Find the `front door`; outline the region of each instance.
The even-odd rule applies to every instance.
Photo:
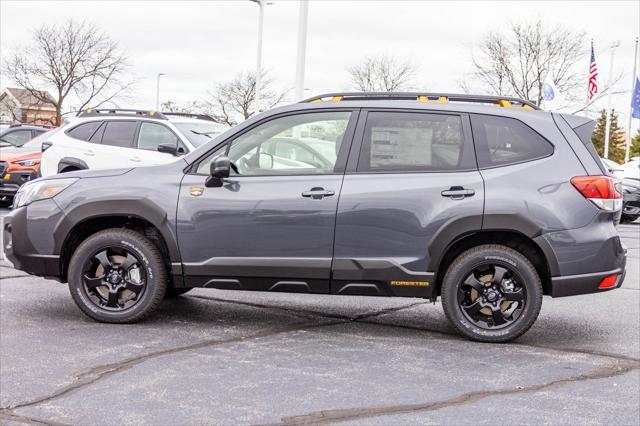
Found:
[[[434,270],[433,247],[446,239],[447,228],[463,235],[465,229],[481,230],[484,198],[483,182],[476,164],[468,117],[464,114],[417,111],[385,111],[380,110],[361,113],[342,188],[337,217],[332,292],[340,294],[356,294],[430,297],[433,286]]]
[[[335,221],[344,168],[357,114],[347,109],[281,116],[262,122],[211,152],[196,163],[182,181],[178,206],[178,240],[183,261],[183,271],[188,285],[235,289],[312,292],[328,293],[333,249]],[[206,188],[205,184],[211,161],[225,153],[239,171],[224,179],[222,187]]]

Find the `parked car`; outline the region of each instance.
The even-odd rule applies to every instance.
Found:
[[[622,166],[614,161],[604,158],[600,158],[608,172],[613,176],[619,179],[623,179],[623,174],[624,170],[621,168]]]
[[[621,170],[621,175],[625,178],[640,179],[640,157],[635,157],[630,159],[630,161],[624,164],[619,166]]]
[[[632,222],[640,218],[640,179],[628,178],[622,179],[623,207],[621,221],[624,222]]]
[[[35,137],[48,131],[50,127],[20,124],[14,124],[5,129],[0,132],[0,148],[15,147],[20,147]]]
[[[179,156],[186,154],[226,130],[225,126],[217,123],[207,116],[190,114],[150,112],[146,111],[113,109],[106,110],[98,109],[84,112],[76,119],[71,121],[49,141],[43,154],[41,168],[42,176],[49,176],[59,173],[88,169],[92,170],[162,164],[173,162]]]
[[[0,148],[0,207],[7,207],[11,205],[14,196],[20,186],[26,182],[39,177],[40,161],[42,153],[42,144],[59,129],[52,129],[43,133],[19,147],[4,147]]]
[[[614,225],[621,215],[622,195],[615,179],[608,175],[590,140],[595,122],[585,117],[546,112],[526,101],[503,97],[409,93],[328,94],[261,113],[170,163],[142,168],[123,162],[120,169],[72,172],[32,181],[20,188],[4,226],[5,253],[19,270],[68,282],[71,296],[83,313],[100,322],[119,323],[137,322],[152,313],[166,295],[182,294],[195,287],[352,295],[415,297],[436,300],[440,295],[446,316],[462,335],[483,342],[504,342],[520,336],[532,326],[540,311],[543,295],[558,297],[603,292],[622,286],[627,256]]]

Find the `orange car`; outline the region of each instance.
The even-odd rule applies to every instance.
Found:
[[[36,151],[28,151],[18,148],[0,148],[0,204],[6,205],[10,203],[18,189],[21,185],[28,181],[39,177],[40,161],[42,153],[40,150]]]

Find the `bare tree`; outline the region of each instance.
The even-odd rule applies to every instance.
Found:
[[[282,102],[287,93],[287,90],[278,90],[273,88],[273,80],[268,77],[267,73],[263,73],[261,80],[261,88],[258,100],[256,89],[256,72],[243,72],[238,74],[231,80],[225,83],[218,84],[214,90],[210,93],[206,104],[211,110],[211,114],[218,122],[233,126],[257,113],[268,109]]]
[[[40,102],[53,105],[56,110],[56,125],[61,125],[63,106],[70,95],[74,96],[80,104],[75,107],[78,111],[90,106],[96,107],[113,100],[129,88],[132,83],[126,83],[121,80],[122,75],[128,67],[126,57],[119,49],[117,43],[93,25],[70,20],[60,26],[44,25],[34,31],[32,44],[18,50],[5,61],[4,73],[21,87],[27,90]],[[53,90],[53,101],[44,95],[43,90]]]
[[[348,71],[352,82],[357,90],[365,92],[390,92],[394,91],[405,90],[410,83],[417,70],[413,64],[407,61],[402,61],[391,56],[381,55],[382,56],[367,57],[360,63],[349,68]]]
[[[196,101],[192,101],[189,103],[180,105],[171,100],[167,100],[161,104],[161,111],[164,112],[187,113],[191,114],[198,113],[206,107],[200,102]]]
[[[491,92],[498,95],[513,96],[528,100],[535,100],[539,105],[543,99],[543,84],[549,72],[557,88],[569,99],[577,100],[577,90],[586,88],[587,47],[584,32],[574,32],[562,26],[547,28],[539,21],[512,24],[507,31],[493,31],[487,34],[475,48],[472,58],[475,69],[472,74],[475,79]],[[471,88],[467,81],[460,86],[467,91]]]

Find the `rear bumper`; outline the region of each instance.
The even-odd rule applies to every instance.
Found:
[[[551,297],[561,297],[595,293],[612,290],[621,287],[625,277],[626,272],[623,268],[610,271],[577,275],[558,277],[552,277],[551,282]],[[611,275],[618,275],[614,286],[602,289],[598,288],[602,280]]]

